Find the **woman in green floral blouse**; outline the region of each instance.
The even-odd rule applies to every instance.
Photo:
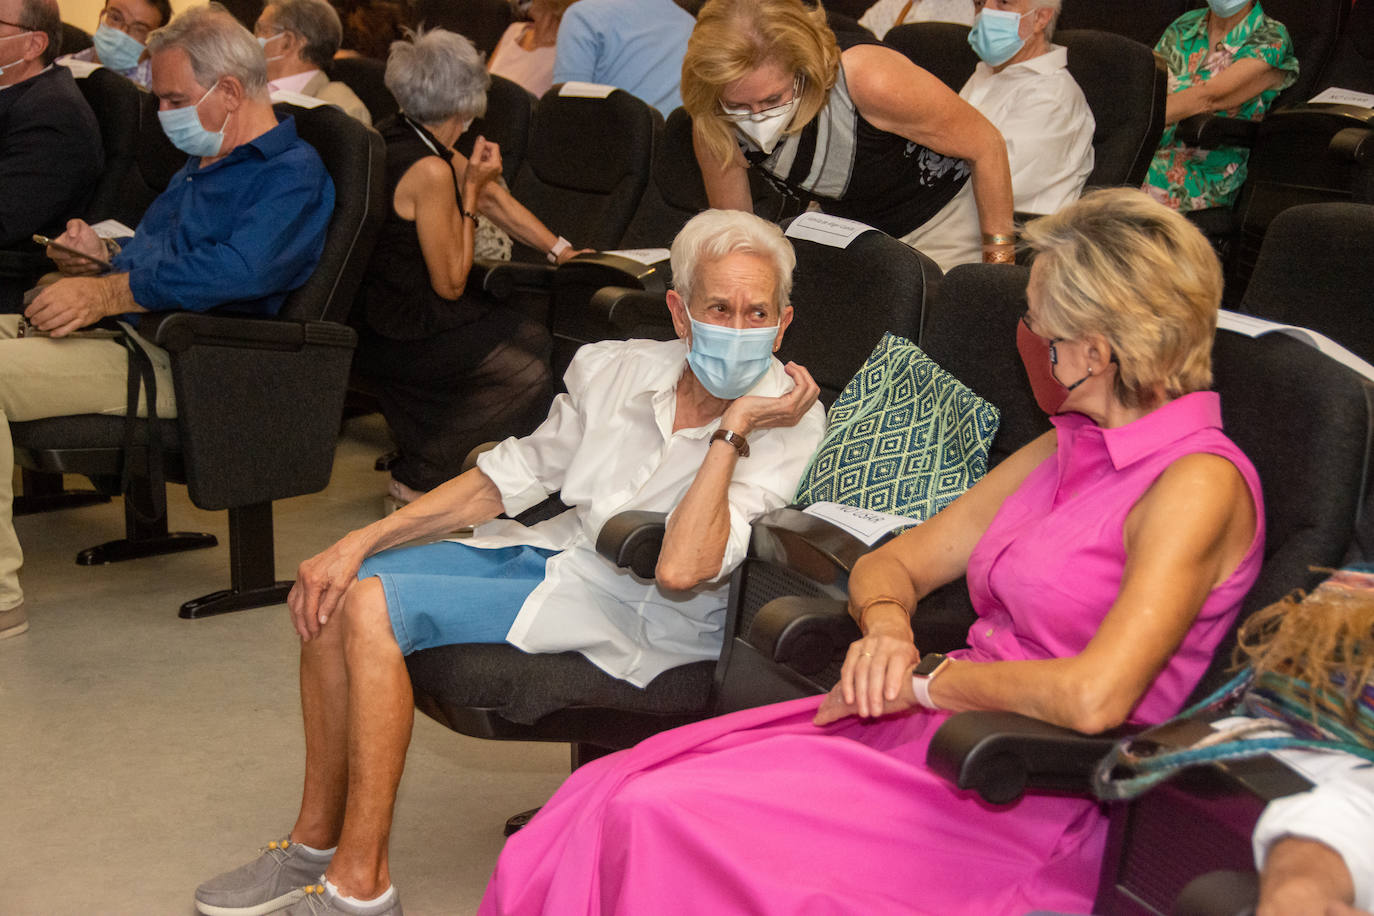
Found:
[[[1176,123],[1193,115],[1219,112],[1235,118],[1260,120],[1278,94],[1297,79],[1298,65],[1286,27],[1264,14],[1259,3],[1242,0],[1208,0],[1208,7],[1184,13],[1168,27],[1155,47],[1167,63],[1169,74],[1166,128],[1143,187],[1155,199],[1179,211],[1231,205],[1245,179],[1248,149],[1222,146],[1211,150],[1188,147],[1175,139]]]

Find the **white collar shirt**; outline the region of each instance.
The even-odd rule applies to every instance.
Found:
[[[1015,210],[1020,213],[1049,214],[1078,199],[1093,167],[1094,155],[1092,144],[1095,122],[1081,89],[1067,70],[1067,48],[1051,44],[1049,52],[1009,66],[999,73],[982,61],[958,94],[991,121],[1004,136],[1010,162]]]
[[[313,69],[282,77],[268,82],[269,92],[293,92],[305,95],[310,94],[305,91],[306,85],[323,71],[317,69]]]
[[[642,687],[667,668],[718,656],[722,642],[729,574],[745,555],[753,519],[788,503],[824,431],[824,410],[816,404],[795,427],[757,430],[749,435],[750,457],[738,460],[729,489],[730,534],[717,578],[690,592],[666,592],[609,562],[594,551],[598,532],[609,517],[625,510],[671,511],[683,497],[703,462],[720,419],[700,427],[673,431],[677,383],[686,365],[686,345],[680,341],[661,342],[637,340],[596,343],[580,349],[565,377],[567,392],[557,397],[546,421],[528,437],[508,439],[478,458],[478,465],[499,488],[507,515],[516,515],[557,491],[572,509],[529,528],[504,519],[482,525],[466,543],[480,548],[523,544],[561,551],[547,562],[545,580],[529,595],[506,638],[508,642],[528,652],[579,651],[608,673]],[[777,359],[748,394],[775,398],[793,386]]]

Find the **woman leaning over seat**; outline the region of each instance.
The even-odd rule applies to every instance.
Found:
[[[1168,66],[1170,94],[1166,105],[1166,128],[1143,187],[1152,197],[1179,211],[1230,206],[1246,177],[1249,151],[1242,147],[1192,148],[1177,139],[1177,123],[1194,115],[1217,113],[1248,120],[1260,120],[1278,95],[1297,79],[1298,65],[1286,27],[1265,15],[1256,0],[1208,0],[1207,7],[1184,13],[1168,27],[1155,48]]]
[[[528,433],[544,416],[551,390],[547,332],[541,325],[466,288],[480,212],[507,233],[561,262],[576,252],[513,198],[500,181],[501,163],[498,146],[478,137],[470,160],[451,148],[473,119],[484,113],[489,78],[470,40],[445,30],[432,30],[392,44],[384,81],[402,108],[399,114],[376,125],[386,142],[389,210],[359,293],[354,319],[361,335],[354,368],[378,389],[383,413],[397,441],[400,459],[392,468],[392,494],[404,502],[458,474],[469,450],[482,442]]]
[[[1209,391],[1211,346],[1221,288],[1220,268],[1206,241],[1185,219],[1134,190],[1099,191],[1027,227],[1026,239],[1036,254],[1028,292],[1029,310],[1013,332],[1038,400],[1056,427],[1007,459],[944,511],[861,560],[850,579],[850,610],[864,634],[849,650],[839,683],[829,695],[749,710],[662,734],[578,770],[527,828],[508,841],[481,913],[709,913],[1018,914],[1037,909],[1089,912],[1107,829],[1092,800],[1031,794],[996,809],[944,783],[925,767],[927,743],[952,710],[1009,710],[1094,733],[1120,724],[1160,722],[1181,709],[1261,566],[1263,535],[1259,483],[1250,463],[1221,431],[1219,397]],[[969,632],[969,649],[920,660],[909,621],[923,595],[965,576],[978,618]]]
[[[836,34],[827,26],[824,9],[807,7],[801,0],[709,0],[700,12],[684,61],[681,89],[685,109],[693,118],[697,157],[712,207],[752,210],[746,168],[756,167],[783,192],[817,203],[827,212],[868,223],[930,255],[944,268],[975,260],[1012,262],[1014,251],[1011,181],[1005,144],[997,129],[953,91],[899,53],[857,33]]]

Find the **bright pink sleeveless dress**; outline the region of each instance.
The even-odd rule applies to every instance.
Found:
[[[1030,910],[1090,912],[1105,838],[1105,819],[1091,800],[1030,794],[1011,806],[993,807],[935,777],[925,766],[927,744],[947,714],[923,710],[866,724],[853,718],[819,729],[810,723],[820,699],[808,698],[720,717],[658,735],[576,770],[529,826],[508,841],[482,905],[480,914],[818,914],[1023,914]],[[1104,431],[1077,414],[1055,418],[1059,451],[1035,470],[1002,507],[970,558],[967,579],[978,617],[961,657],[988,661],[1061,657],[1081,651],[1116,598],[1125,560],[1121,530],[1131,507],[1172,460],[1198,451],[1222,455],[1237,465],[1253,494],[1261,524],[1248,553],[1230,578],[1210,594],[1182,645],[1131,714],[1133,722],[1159,722],[1180,710],[1258,572],[1264,551],[1259,479],[1249,462],[1222,433],[1217,395],[1202,391],[1176,400],[1124,427]]]

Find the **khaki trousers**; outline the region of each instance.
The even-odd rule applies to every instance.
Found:
[[[19,315],[0,315],[0,611],[17,606],[24,598],[17,579],[23,556],[12,521],[14,458],[9,422],[93,413],[121,415],[126,413],[128,356],[120,342],[107,336],[83,336],[81,332],[68,338],[17,337]],[[157,382],[157,407],[160,417],[175,417],[175,401],[167,351],[143,341],[153,363]],[[140,403],[139,416],[146,414],[146,404]]]

